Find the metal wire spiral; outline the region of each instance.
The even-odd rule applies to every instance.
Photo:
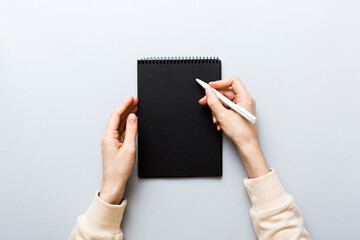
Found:
[[[216,63],[220,62],[219,58],[217,57],[188,57],[184,56],[186,57],[147,57],[139,59],[138,62],[140,64],[179,64],[198,63]]]

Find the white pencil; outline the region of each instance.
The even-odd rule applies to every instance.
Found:
[[[255,124],[255,123],[257,119],[256,117],[242,107],[234,103],[219,92],[215,89],[212,88],[216,94],[219,99],[226,104],[236,112],[238,113],[246,119]],[[197,82],[205,89],[210,87],[211,88],[208,84],[203,81],[199,79],[196,79]]]

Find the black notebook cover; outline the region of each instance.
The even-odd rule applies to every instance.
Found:
[[[139,100],[138,109],[138,169],[139,177],[201,177],[222,176],[222,134],[218,131],[212,121],[211,111],[208,106],[200,106],[198,100],[206,94],[204,90],[194,79],[198,78],[206,82],[221,79],[221,63],[219,59],[207,58],[209,59],[146,59],[138,60],[138,96]]]

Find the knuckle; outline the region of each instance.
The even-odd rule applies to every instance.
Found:
[[[127,135],[128,136],[132,136],[136,135],[137,129],[136,127],[130,126],[132,127],[128,126],[127,127],[126,131]]]
[[[208,103],[209,107],[213,107],[214,106],[214,102],[212,101],[208,101]]]
[[[105,146],[106,145],[104,140],[102,138],[100,142],[101,148],[104,148]]]
[[[119,115],[117,111],[113,111],[110,115],[110,118],[114,118],[118,116]]]
[[[218,106],[216,102],[212,101],[208,103],[209,107],[214,110],[216,111],[218,108]]]
[[[118,139],[119,137],[119,132],[117,131],[113,133],[113,139]]]
[[[123,146],[123,149],[124,153],[129,154],[134,154],[136,150],[134,146],[126,144],[126,145]]]
[[[251,103],[251,104],[255,102],[255,100],[251,95],[247,95],[246,97],[246,101],[249,103]]]
[[[105,136],[103,136],[100,143],[101,143],[101,146],[105,146],[109,144],[111,140]]]

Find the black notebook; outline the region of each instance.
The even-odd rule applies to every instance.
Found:
[[[139,177],[203,177],[222,176],[222,134],[218,131],[212,121],[211,111],[208,106],[201,106],[197,101],[205,95],[205,90],[194,80],[198,78],[206,82],[221,79],[221,61],[216,58],[149,58],[138,60],[138,96],[139,100],[138,109],[138,169]]]

